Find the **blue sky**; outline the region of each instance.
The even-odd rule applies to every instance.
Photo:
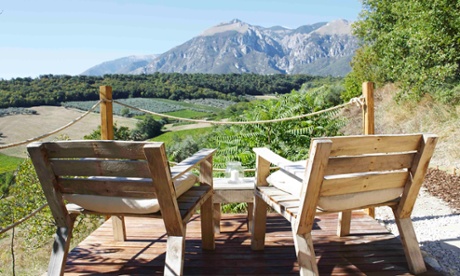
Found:
[[[355,22],[361,9],[361,2],[357,0],[283,0],[276,1],[266,0],[196,1],[114,0],[12,0],[0,2],[0,74],[0,78],[7,79],[15,77],[37,77],[44,74],[61,74],[76,75],[97,64],[114,59],[131,55],[160,54],[198,35],[207,29],[220,23],[230,21],[236,18],[253,25],[268,27],[279,25],[290,28],[341,18]]]

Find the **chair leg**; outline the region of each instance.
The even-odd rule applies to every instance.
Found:
[[[68,227],[57,227],[56,233],[54,239],[53,247],[51,256],[50,261],[48,267],[48,275],[64,275],[65,266],[70,245],[74,223],[75,219],[76,219],[77,215],[70,215],[71,221],[71,225]]]
[[[252,250],[263,250],[264,248],[266,228],[267,209],[268,205],[262,199],[255,195],[254,203],[253,220],[253,224],[251,228],[252,232],[251,245]]]
[[[117,241],[126,241],[126,230],[125,221],[123,216],[112,216],[112,223],[114,240]]]
[[[422,273],[427,271],[416,236],[411,219],[409,218],[404,218],[402,219],[395,216],[395,220],[399,231],[401,240],[410,271],[411,273],[416,274]]]
[[[315,255],[311,233],[301,234],[297,234],[293,232],[293,236],[294,240],[295,248],[300,270],[299,274],[303,276],[310,275],[319,275],[318,268],[316,261],[316,257]],[[294,232],[295,227],[292,227]]]
[[[215,250],[215,240],[214,229],[215,225],[213,221],[214,219],[213,214],[214,216],[214,210],[213,201],[211,196],[202,204],[200,208],[201,218],[201,222],[202,244],[202,248],[205,250]]]
[[[337,236],[342,237],[346,236],[350,234],[351,220],[352,211],[342,211],[344,212],[339,212],[338,219],[338,225],[337,232]]]
[[[166,259],[165,260],[164,275],[173,276],[183,275],[183,271],[185,251],[185,236],[168,236],[167,241]]]

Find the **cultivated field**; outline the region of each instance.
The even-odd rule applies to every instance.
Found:
[[[39,115],[16,115],[0,117],[0,131],[3,135],[0,140],[0,145],[4,145],[23,141],[41,135],[59,128],[67,124],[82,115],[84,112],[74,109],[69,109],[64,107],[42,106],[30,108],[37,111]],[[86,135],[90,133],[100,125],[100,114],[96,113],[91,113],[80,121],[68,128],[43,140],[53,140],[62,135],[68,136],[72,139],[81,139]],[[12,156],[22,157],[26,156],[25,145],[22,146],[1,150],[0,153]],[[119,126],[126,126],[131,129],[134,128],[137,121],[136,119],[114,116],[114,121]]]

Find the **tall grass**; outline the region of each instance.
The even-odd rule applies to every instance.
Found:
[[[2,174],[6,172],[10,172],[15,170],[20,163],[25,159],[22,158],[14,157],[6,155],[0,153],[0,174]]]
[[[375,134],[421,133],[432,133],[438,135],[439,139],[431,162],[431,166],[438,166],[441,168],[460,168],[460,151],[457,146],[460,145],[460,106],[452,106],[438,102],[427,96],[419,102],[399,102],[395,100],[398,90],[394,85],[387,85],[375,91]],[[342,130],[345,135],[359,134],[363,134],[361,110],[353,108],[343,113],[343,116],[349,118],[347,126]]]

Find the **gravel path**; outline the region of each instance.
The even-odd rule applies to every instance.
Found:
[[[425,262],[445,275],[460,275],[460,210],[452,209],[442,200],[429,194],[427,191],[422,189],[415,205],[412,215],[412,219],[417,238],[420,244],[422,252],[424,256]],[[394,235],[399,236],[399,234],[391,209],[387,207],[376,208],[376,219],[387,227]]]

